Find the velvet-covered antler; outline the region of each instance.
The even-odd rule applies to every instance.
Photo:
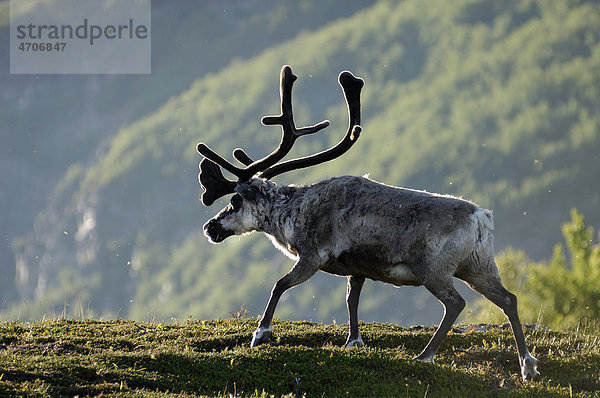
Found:
[[[292,88],[294,81],[298,78],[292,72],[290,67],[286,65],[281,69],[281,87],[280,91],[281,99],[281,114],[277,116],[266,116],[261,119],[264,125],[282,125],[282,138],[278,148],[264,158],[253,162],[244,168],[240,168],[235,166],[217,154],[204,143],[200,143],[197,148],[198,152],[207,158],[238,177],[240,181],[247,181],[258,172],[264,170],[273,165],[283,158],[291,149],[296,139],[301,136],[315,133],[328,126],[330,121],[324,121],[312,126],[300,128],[296,128],[293,118],[292,105]],[[243,153],[242,159],[246,161],[251,159],[239,148],[236,153]]]
[[[234,150],[234,157],[247,167],[241,168],[235,166],[212,150],[204,143],[199,143],[196,150],[206,158],[238,177],[238,181],[247,181],[258,172],[262,171],[277,163],[290,151],[296,139],[301,136],[318,132],[329,125],[329,121],[324,121],[312,126],[300,128],[296,128],[293,117],[292,104],[292,87],[297,77],[293,74],[290,66],[286,65],[281,68],[280,81],[281,114],[277,116],[264,116],[261,121],[265,125],[282,125],[282,138],[278,148],[262,159],[254,161],[241,149]],[[199,179],[205,191],[203,195],[203,203],[212,203],[220,197],[233,192],[231,187],[233,182],[225,179],[218,168],[201,166],[201,171]],[[201,173],[205,173],[204,178]]]
[[[362,79],[355,77],[350,71],[345,71],[340,73],[338,80],[344,92],[345,98],[347,103],[349,116],[349,126],[346,135],[338,144],[331,148],[313,155],[291,160],[277,164],[260,173],[259,177],[269,179],[282,173],[323,163],[334,159],[340,156],[348,150],[357,140],[362,130],[360,123],[361,119],[360,114],[360,92],[365,83]]]
[[[202,201],[205,206],[209,206],[213,204],[215,200],[225,195],[233,193],[236,186],[236,182],[230,181],[224,177],[218,165],[207,159],[203,159],[199,165],[200,172],[198,176],[200,184],[204,189],[202,196]]]
[[[223,196],[234,192],[237,182],[231,181],[224,177],[219,166],[238,177],[238,182],[247,181],[255,175],[267,179],[285,172],[322,163],[340,156],[350,148],[356,141],[361,131],[360,122],[360,92],[364,84],[363,80],[356,77],[347,71],[341,73],[338,80],[343,89],[348,108],[350,122],[347,134],[337,145],[327,150],[314,155],[292,160],[277,164],[291,149],[296,139],[301,136],[318,132],[329,125],[329,121],[326,120],[312,126],[296,128],[293,117],[292,104],[292,86],[297,78],[292,72],[290,66],[282,66],[280,79],[281,114],[276,116],[264,116],[261,121],[265,125],[280,125],[282,129],[282,136],[280,144],[272,153],[261,159],[254,161],[239,147],[233,151],[233,157],[245,166],[243,168],[235,166],[212,150],[204,143],[199,143],[196,150],[206,158],[200,164],[199,181],[205,191],[202,196],[202,200],[205,205],[211,205],[217,199]]]

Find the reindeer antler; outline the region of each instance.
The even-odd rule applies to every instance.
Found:
[[[233,151],[233,157],[246,167],[242,168],[235,166],[212,150],[205,143],[199,143],[196,150],[206,158],[200,164],[199,181],[205,191],[202,196],[202,200],[205,205],[210,205],[217,199],[223,196],[234,192],[236,182],[226,179],[220,171],[219,166],[238,177],[238,182],[247,181],[259,172],[259,177],[270,178],[284,172],[314,165],[334,159],[348,150],[356,141],[361,131],[360,122],[360,91],[364,82],[347,71],[340,73],[339,82],[343,89],[348,106],[350,125],[347,133],[343,140],[334,147],[314,155],[277,164],[291,149],[296,139],[304,135],[316,133],[329,125],[329,121],[326,120],[312,126],[296,128],[292,110],[292,87],[297,77],[292,72],[291,67],[286,65],[281,68],[280,81],[281,114],[276,116],[264,116],[261,121],[264,125],[280,125],[282,129],[282,136],[280,144],[272,153],[261,159],[254,161],[239,147]]]
[[[204,158],[199,165],[200,172],[198,176],[200,184],[205,190],[202,196],[202,201],[204,205],[209,206],[213,204],[215,200],[223,196],[234,192],[236,182],[230,181],[225,178],[220,170],[219,166],[212,162]]]
[[[285,172],[308,167],[323,163],[334,159],[340,156],[348,150],[357,140],[362,130],[360,123],[361,119],[360,114],[360,92],[365,83],[362,79],[355,77],[350,71],[344,71],[339,74],[338,80],[340,85],[343,89],[348,108],[349,118],[349,125],[348,130],[345,136],[338,144],[331,148],[313,155],[286,161],[275,165],[267,169],[259,174],[260,177],[268,179]]]
[[[275,164],[284,157],[291,149],[296,139],[301,136],[318,132],[329,125],[329,121],[325,120],[315,125],[298,129],[294,122],[292,108],[292,87],[297,77],[293,74],[290,66],[286,65],[281,68],[280,81],[281,114],[277,116],[264,116],[261,121],[265,125],[282,125],[282,137],[278,148],[265,157],[257,161],[253,161],[240,147],[234,151],[234,157],[247,167],[241,168],[235,166],[212,150],[204,143],[198,144],[197,151],[211,161],[238,177],[238,181],[247,181],[255,174],[266,169]],[[210,173],[204,177],[198,176],[205,191],[203,195],[203,204],[212,203],[217,199],[229,193],[233,193],[234,183],[224,178],[220,172],[216,175],[218,168],[210,167],[201,168],[201,173]]]
[[[250,163],[244,168],[240,168],[235,166],[217,154],[203,143],[198,144],[197,149],[199,153],[238,177],[240,181],[247,181],[255,174],[260,171],[264,170],[273,165],[283,158],[291,149],[296,139],[301,136],[315,133],[328,126],[330,122],[326,120],[315,125],[297,129],[294,122],[292,108],[292,88],[294,81],[298,78],[292,72],[290,67],[286,65],[281,69],[281,87],[280,91],[281,99],[281,114],[277,116],[266,116],[261,119],[264,125],[282,125],[282,139],[277,149],[267,156],[257,161]],[[234,152],[240,156],[239,160],[244,164],[251,160],[240,148]]]

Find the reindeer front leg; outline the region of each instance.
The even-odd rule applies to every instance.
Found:
[[[319,262],[306,259],[306,260],[301,257],[289,272],[276,282],[271,292],[271,296],[262,316],[257,329],[254,331],[251,346],[251,348],[264,343],[269,339],[272,334],[272,320],[277,303],[284,292],[293,287],[308,280],[312,276],[321,268]]]

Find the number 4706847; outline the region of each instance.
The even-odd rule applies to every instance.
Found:
[[[48,51],[46,52],[55,51],[63,51],[67,43],[63,42],[59,42],[53,43],[49,42],[45,43],[29,42],[21,42],[18,48],[21,51]]]

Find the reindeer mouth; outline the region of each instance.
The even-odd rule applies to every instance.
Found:
[[[229,230],[224,229],[218,221],[214,220],[211,220],[205,224],[203,228],[205,234],[211,243],[220,243],[228,237],[234,235],[234,232]]]

